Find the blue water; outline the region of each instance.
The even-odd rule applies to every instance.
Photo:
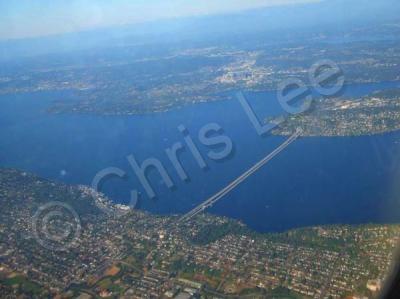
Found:
[[[45,177],[73,184],[90,184],[97,172],[108,167],[119,167],[127,172],[128,180],[113,178],[106,181],[102,189],[116,202],[125,203],[129,197],[129,190],[136,189],[141,192],[140,208],[159,214],[184,213],[222,188],[278,146],[285,138],[271,136],[259,137],[237,100],[215,102],[193,105],[163,113],[139,116],[107,117],[88,115],[55,115],[46,113],[47,107],[55,100],[65,95],[66,91],[60,92],[0,96],[0,166],[17,168],[33,172]],[[295,227],[325,224],[350,224],[376,222],[400,222],[399,174],[400,166],[400,132],[369,137],[303,138],[298,140],[273,160],[213,207],[209,212],[239,219],[258,231],[280,231]],[[140,161],[152,157],[158,158],[167,169],[176,186],[173,190],[167,189],[156,172],[150,172],[150,179],[158,197],[154,200],[147,198],[126,158],[131,153]],[[200,169],[188,149],[180,155],[183,167],[190,176],[190,182],[181,182],[164,150],[177,142],[184,142],[183,136],[176,128],[181,124],[185,125],[194,141],[204,156],[209,168],[205,171]],[[209,123],[218,123],[234,143],[234,153],[227,159],[218,163],[205,157],[210,149],[200,143],[197,136],[200,128]],[[260,118],[278,114],[281,110],[273,92],[248,94],[252,104]],[[376,84],[352,85],[346,87],[345,95],[359,96],[378,89],[396,87],[400,84],[387,82]]]

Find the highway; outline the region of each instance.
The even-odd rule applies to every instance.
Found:
[[[179,221],[180,222],[186,221],[200,213],[206,209],[212,206],[219,200],[235,188],[249,177],[263,166],[266,164],[293,142],[301,135],[302,131],[299,129],[277,148],[272,152],[253,166],[239,177],[237,178],[224,188],[214,195],[202,203],[180,218]]]

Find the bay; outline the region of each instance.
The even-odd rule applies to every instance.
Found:
[[[36,173],[41,176],[69,183],[90,185],[96,174],[104,168],[118,167],[127,172],[127,179],[111,178],[105,181],[102,190],[117,203],[128,203],[130,189],[140,191],[140,208],[158,214],[184,213],[217,192],[285,141],[283,137],[272,136],[260,137],[250,122],[238,101],[234,100],[211,102],[187,106],[166,112],[134,116],[103,116],[72,114],[57,115],[46,113],[52,101],[65,96],[68,91],[9,95],[0,96],[0,166],[16,168]],[[400,221],[399,175],[400,165],[400,132],[358,137],[300,138],[265,166],[212,207],[209,212],[241,220],[255,230],[263,232],[282,231],[297,227],[332,224],[386,223]],[[176,187],[171,190],[164,185],[159,175],[152,170],[149,174],[149,179],[157,194],[157,199],[149,199],[128,162],[128,155],[134,155],[139,162],[152,157],[159,159],[165,167]],[[207,158],[207,152],[217,149],[207,147],[200,143],[198,133],[203,126],[217,122],[234,144],[234,151],[227,159],[217,162]],[[185,145],[184,137],[178,129],[178,125],[184,125],[205,159],[208,166],[207,170],[200,169],[187,146],[180,156],[181,162],[190,179],[187,183],[181,180],[164,151],[178,141]],[[274,92],[247,93],[252,105],[260,119],[281,113],[281,109]],[[399,83],[394,82],[348,85],[343,94],[351,96],[361,96],[379,89],[398,87]]]

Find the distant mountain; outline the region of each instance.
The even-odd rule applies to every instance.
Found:
[[[345,32],[353,29],[358,26],[366,26],[371,28],[375,26],[390,23],[400,23],[400,2],[396,0],[382,0],[378,1],[360,0],[326,0],[318,3],[314,3],[271,7],[232,14],[195,17],[167,20],[141,24],[129,25],[47,37],[4,41],[0,42],[0,61],[23,56],[28,56],[98,48],[119,47],[138,45],[164,44],[186,45],[217,41],[234,39],[244,35],[260,33],[265,34],[265,39],[286,38],[282,33],[290,34],[291,37],[300,36],[306,32],[320,33],[325,32]]]

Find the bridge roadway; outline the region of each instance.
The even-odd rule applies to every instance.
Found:
[[[298,128],[295,133],[291,136],[277,148],[267,156],[253,166],[239,177],[233,181],[227,186],[211,197],[180,218],[178,222],[182,222],[190,219],[213,205],[219,200],[235,188],[241,183],[267,163],[271,160],[293,142],[301,135],[302,131]]]

